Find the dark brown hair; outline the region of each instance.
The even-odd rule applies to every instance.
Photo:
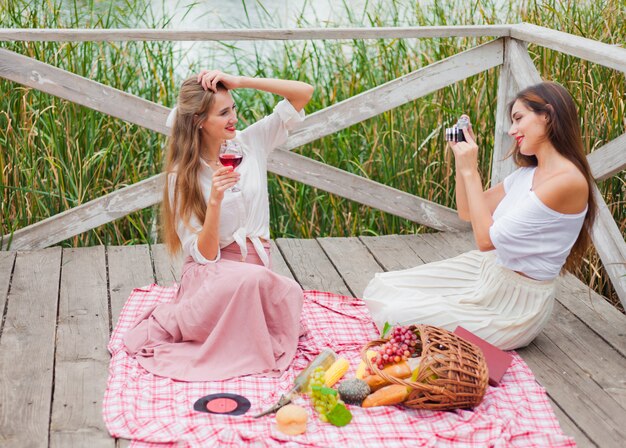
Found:
[[[510,116],[515,101],[520,100],[536,114],[542,114],[547,117],[546,130],[546,137],[552,145],[560,154],[573,163],[586,178],[588,186],[588,208],[581,231],[565,263],[565,269],[574,271],[581,266],[580,262],[591,242],[591,230],[596,217],[597,209],[594,193],[595,182],[584,151],[580,125],[577,110],[573,99],[568,91],[558,83],[550,82],[543,82],[520,91],[515,98],[508,106],[508,111]],[[521,154],[519,147],[516,142],[509,153],[517,166],[537,166],[537,157]]]

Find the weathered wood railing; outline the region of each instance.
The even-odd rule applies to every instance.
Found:
[[[491,36],[497,39],[437,62],[312,114],[290,136],[286,144],[272,154],[267,167],[271,172],[439,230],[456,231],[469,228],[458,219],[454,210],[296,154],[290,150],[360,122],[496,66],[501,66],[499,83],[492,176],[492,184],[500,181],[513,170],[512,160],[502,158],[512,143],[506,132],[511,123],[505,107],[518,90],[542,80],[526,49],[526,43],[537,44],[626,73],[626,49],[530,24],[490,26],[263,30],[217,30],[197,31],[116,29],[0,29],[0,41],[127,41],[286,40],[412,38]],[[169,132],[165,124],[168,108],[4,49],[0,49],[0,76],[19,83],[164,134]],[[3,249],[19,250],[43,248],[160,202],[164,176],[160,174],[34,224],[3,237]],[[626,306],[626,243],[596,187],[600,209],[593,235],[594,244],[622,303]],[[608,178],[626,167],[626,133],[588,155],[595,180]]]

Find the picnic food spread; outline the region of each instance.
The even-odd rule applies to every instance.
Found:
[[[487,371],[482,352],[479,348],[448,331],[423,325],[397,326],[393,327],[386,325],[380,340],[372,341],[363,348],[361,355],[362,360],[356,371],[356,377],[340,381],[350,369],[350,362],[344,358],[338,358],[332,350],[326,348],[296,379],[296,385],[291,391],[303,392],[307,395],[316,413],[321,421],[340,427],[349,424],[353,417],[348,406],[359,406],[366,408],[403,404],[409,407],[427,409],[442,409],[471,408],[481,401],[487,386]],[[285,417],[295,412],[292,407],[284,406],[276,417],[279,429],[286,434],[296,434],[300,432],[290,432],[287,423],[293,421]],[[292,394],[288,393],[272,408],[261,415],[275,411],[276,406],[283,407]],[[304,431],[300,417],[298,429]]]

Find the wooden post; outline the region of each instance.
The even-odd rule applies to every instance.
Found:
[[[517,87],[513,79],[511,71],[511,59],[509,55],[511,38],[504,38],[504,61],[500,69],[496,113],[494,142],[491,178],[491,187],[503,181],[504,178],[514,170],[515,166],[511,158],[505,158],[513,143],[513,139],[507,133],[511,123],[508,111],[508,104],[514,97]]]

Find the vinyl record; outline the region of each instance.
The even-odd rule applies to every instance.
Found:
[[[246,413],[250,409],[251,405],[250,401],[244,397],[239,395],[228,393],[219,393],[205,396],[197,400],[194,404],[194,410],[213,414],[228,415],[241,415]]]

